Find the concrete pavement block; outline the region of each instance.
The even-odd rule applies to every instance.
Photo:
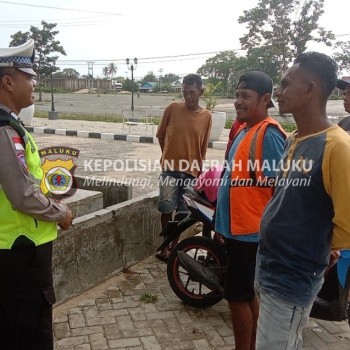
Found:
[[[217,149],[226,150],[227,144],[227,142],[218,141],[214,141],[213,143],[212,141],[213,147],[211,148]]]
[[[133,142],[140,142],[140,136],[138,135],[127,135],[126,137],[126,141]]]
[[[43,134],[44,134],[44,132],[45,128],[43,127],[34,127],[34,133]]]
[[[201,350],[210,350],[212,349],[208,342],[204,339],[197,339],[199,340],[194,340],[193,343],[196,349]]]
[[[114,134],[110,133],[101,133],[101,139],[108,140],[114,140]]]
[[[103,333],[99,333],[97,334],[92,334],[89,336],[90,342],[92,349],[97,350],[104,350],[109,349],[106,338],[105,338]]]
[[[155,337],[152,335],[153,336],[149,336],[141,337],[140,340],[143,345],[145,349],[160,350],[162,349],[160,345],[158,343]]]
[[[89,326],[91,327],[86,327],[76,328],[72,329],[71,332],[72,336],[79,336],[88,335],[92,334],[103,333],[103,327],[101,326]]]
[[[56,319],[55,322],[53,329],[55,338],[58,340],[72,336],[71,335],[71,333],[68,321],[66,322],[56,323],[57,321]]]
[[[121,331],[118,326],[117,324],[107,324],[109,325],[104,325],[102,326],[104,331],[105,336],[107,340],[120,339],[121,337]]]
[[[95,326],[100,325],[111,324],[116,323],[116,321],[115,317],[102,317],[104,318],[98,317],[92,317],[90,318],[86,318],[86,322],[87,326]]]
[[[75,345],[74,350],[91,350],[91,348],[90,344],[81,344],[76,346]]]
[[[85,327],[85,320],[83,315],[81,314],[73,314],[68,316],[69,320],[70,327],[71,329]]]
[[[77,135],[78,137],[89,138],[89,132],[87,131],[77,131]]]
[[[93,299],[87,299],[85,300],[84,300],[80,302],[79,301],[79,306],[83,306],[81,307],[88,306],[95,306],[95,300]]]
[[[77,346],[75,345],[87,344],[89,343],[89,339],[88,336],[78,336],[76,337],[68,337],[57,341],[57,345],[62,347]]]
[[[66,136],[67,134],[67,130],[65,129],[56,129],[55,132],[55,134],[60,135]]]
[[[141,344],[140,340],[136,337],[135,338],[119,339],[107,341],[110,348],[115,349],[126,349],[130,347],[140,346]]]

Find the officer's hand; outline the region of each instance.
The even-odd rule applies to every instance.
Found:
[[[67,207],[67,212],[65,217],[59,222],[58,223],[59,227],[63,230],[67,230],[72,224],[72,222],[74,218],[72,211]]]

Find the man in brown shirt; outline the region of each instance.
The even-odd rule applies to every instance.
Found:
[[[162,171],[160,175],[160,191],[158,209],[161,213],[161,221],[163,230],[172,218],[173,213],[179,211],[186,211],[187,207],[182,196],[187,187],[192,185],[193,181],[201,172],[204,158],[206,153],[211,127],[211,115],[209,111],[199,106],[199,100],[203,93],[202,82],[201,77],[196,74],[190,74],[183,78],[183,91],[184,101],[174,102],[167,106],[160,122],[156,136],[158,139],[162,152],[161,163]],[[162,259],[166,259],[169,252],[167,251],[160,252],[156,256]]]

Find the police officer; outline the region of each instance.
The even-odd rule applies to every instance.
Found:
[[[43,195],[38,184],[43,174],[39,154],[34,139],[19,123],[18,116],[20,110],[33,104],[34,79],[36,75],[32,68],[34,56],[34,41],[30,40],[26,43],[17,47],[0,49],[0,349],[13,350],[53,350],[52,317],[52,306],[55,301],[52,278],[52,242],[57,236],[57,224],[63,229],[68,229],[72,223],[73,217],[72,213],[65,205]]]

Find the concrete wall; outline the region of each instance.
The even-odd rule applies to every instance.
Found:
[[[123,182],[115,182],[109,183],[102,180],[95,179],[94,177],[86,176],[75,176],[76,183],[78,188],[91,191],[97,191],[102,192],[103,196],[103,208],[119,203],[126,201],[132,198],[132,187],[122,183]]]
[[[53,265],[57,302],[62,302],[102,282],[112,275],[154,253],[161,240],[159,233],[161,229],[160,224],[160,216],[157,208],[158,190],[147,195],[123,202],[75,219],[72,228],[66,231],[61,231],[54,245]]]
[[[52,79],[52,87],[55,88],[72,91],[77,91],[83,89],[95,88],[105,90],[115,90],[112,85],[112,81],[105,79],[73,79],[57,78]],[[41,83],[47,87],[51,87],[51,79],[42,79]]]

